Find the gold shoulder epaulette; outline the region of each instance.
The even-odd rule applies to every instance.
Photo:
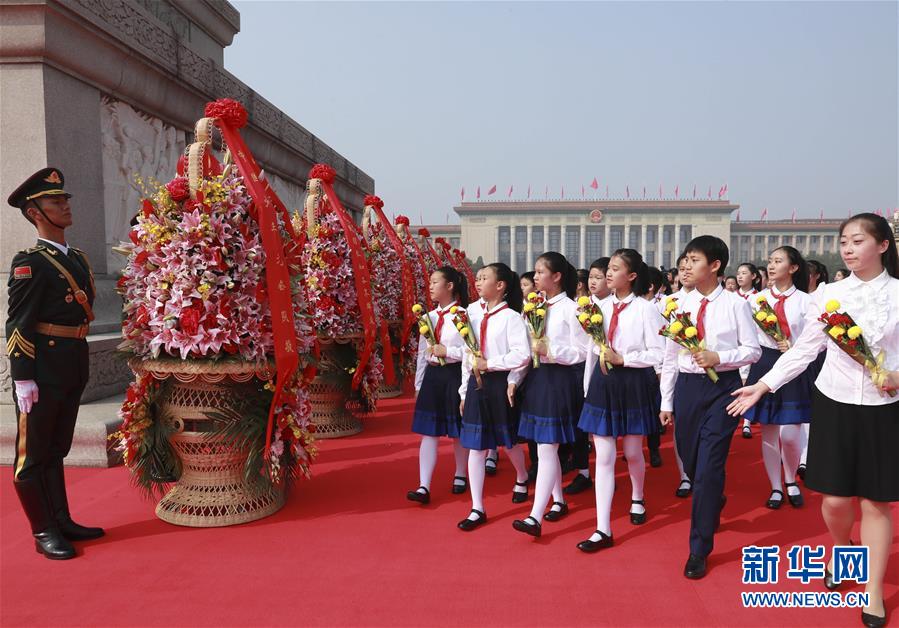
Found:
[[[25,249],[21,252],[28,254],[32,254],[38,252],[38,251],[46,249],[46,246],[42,244],[37,244],[36,246]]]

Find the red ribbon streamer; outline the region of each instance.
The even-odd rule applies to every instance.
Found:
[[[416,253],[420,263],[424,279],[424,295],[428,312],[433,309],[433,304],[430,296],[429,287],[429,280],[430,274],[423,253],[413,237],[407,226],[403,229],[405,230],[406,238],[412,245]]]
[[[381,208],[376,205],[372,206],[385,233],[401,262],[402,278],[402,326],[399,347],[405,347],[409,337],[413,321],[413,314],[412,309],[415,300],[414,289],[414,275],[407,259],[403,245],[395,231],[391,226]]]
[[[386,319],[381,319],[381,324],[380,329],[383,354],[383,359],[385,375],[385,383],[390,386],[394,385],[396,380],[395,375],[395,368],[392,355],[393,351],[392,345],[390,341],[389,331]]]

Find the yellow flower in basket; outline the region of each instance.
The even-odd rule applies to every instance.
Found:
[[[525,313],[529,313],[533,311],[535,309],[535,305],[532,303],[526,303],[523,308]]]
[[[840,302],[836,300],[829,300],[825,305],[825,309],[828,313],[832,313],[836,311],[840,308]]]
[[[590,318],[591,323],[596,324],[602,323],[603,319],[603,318],[601,314],[598,313],[593,315]]]
[[[582,322],[582,324],[586,322],[590,319],[590,315],[585,312],[583,312],[578,315],[578,319],[581,324]]]
[[[420,325],[419,330],[420,334],[424,335],[428,333],[429,329],[427,325]]]
[[[459,330],[460,335],[463,337],[467,336],[469,333],[469,328],[462,326]]]
[[[412,306],[412,312],[416,314],[420,314],[423,312],[423,308],[421,304],[416,304]]]
[[[589,305],[591,301],[590,297],[586,296],[581,296],[580,298],[579,296],[577,303],[579,307],[585,307]]]
[[[828,333],[835,339],[839,339],[840,337],[846,333],[846,331],[843,327],[835,326],[830,329]]]
[[[687,328],[684,332],[686,337],[689,338],[693,338],[697,336],[698,332],[697,328],[694,326],[692,326]]]
[[[536,310],[536,315],[540,317],[545,317],[546,315],[546,310],[542,308],[540,308]]]
[[[763,322],[766,320],[767,316],[765,312],[764,311],[760,311],[756,313],[755,317],[759,322]]]
[[[680,321],[675,321],[669,326],[669,331],[674,334],[680,333],[683,329],[683,325]]]
[[[769,323],[773,323],[778,321],[777,316],[773,314],[771,314],[766,316],[765,321]]]
[[[847,330],[847,334],[850,339],[854,340],[858,338],[858,337],[862,335],[862,329],[858,325],[854,325]]]

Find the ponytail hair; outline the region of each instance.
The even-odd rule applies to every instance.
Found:
[[[503,281],[506,285],[506,289],[503,297],[510,309],[521,314],[524,298],[518,275],[507,265],[501,262],[494,262],[484,267],[493,269],[497,281]]]
[[[752,287],[757,291],[761,291],[762,287],[761,273],[759,271],[758,267],[752,263],[748,262],[744,262],[739,265],[738,268],[742,267],[746,267],[750,272],[752,276]]]
[[[809,275],[813,272],[818,276],[817,281],[817,285],[829,283],[829,275],[827,267],[821,262],[817,260],[811,260],[811,259],[806,262],[809,267]],[[810,270],[814,267],[814,271]]]
[[[575,299],[577,291],[577,270],[567,260],[562,254],[554,251],[549,251],[540,255],[538,259],[543,261],[549,269],[551,273],[561,273],[561,289],[569,298]]]
[[[899,256],[894,234],[889,223],[884,217],[871,213],[861,213],[848,219],[841,224],[838,235],[842,237],[845,227],[849,224],[857,221],[862,223],[863,229],[880,243],[888,240],[888,247],[881,255],[881,263],[888,273],[894,278],[899,279]]]
[[[453,299],[465,308],[469,303],[467,281],[463,273],[460,272],[451,266],[445,265],[438,268],[435,272],[441,273],[447,282],[452,284],[453,288],[452,291]]]
[[[809,288],[809,278],[808,267],[806,262],[799,251],[795,248],[788,245],[777,247],[776,251],[783,251],[787,256],[791,265],[798,265],[798,270],[792,276],[792,283],[797,289],[804,292],[808,292]]]
[[[650,289],[650,275],[649,268],[638,251],[628,248],[623,248],[615,251],[612,256],[620,258],[627,266],[630,272],[636,273],[636,277],[631,283],[631,290],[635,296],[641,297],[648,293]]]

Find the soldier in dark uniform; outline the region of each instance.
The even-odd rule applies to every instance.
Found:
[[[8,199],[37,229],[39,239],[35,246],[16,254],[12,262],[8,287],[9,307],[6,325],[7,347],[18,414],[14,482],[17,494],[31,525],[37,551],[52,559],[68,559],[76,556],[71,541],[94,539],[103,536],[103,529],[84,527],[72,521],[67,502],[63,461],[71,446],[81,395],[87,383],[89,371],[87,337],[95,294],[93,277],[86,254],[67,245],[64,232],[73,222],[62,173],[57,168],[46,168],[30,176]]]

